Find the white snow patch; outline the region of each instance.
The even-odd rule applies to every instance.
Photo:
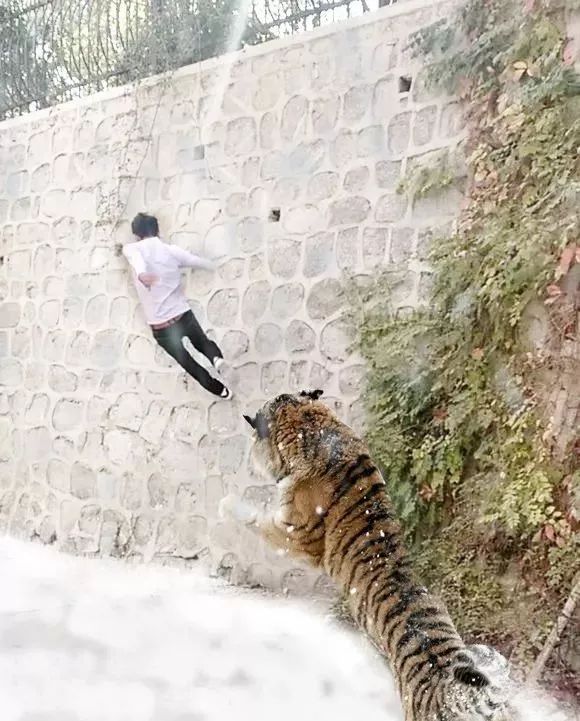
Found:
[[[0,677],[1,721],[222,721],[227,718],[244,721],[315,719],[382,721],[402,721],[399,701],[387,669],[362,636],[344,631],[296,600],[270,599],[237,590],[198,572],[70,557],[45,547],[0,537]],[[524,721],[570,721],[574,719],[541,696],[525,692],[518,703]]]
[[[362,637],[343,631],[297,601],[255,597],[193,572],[150,566],[133,566],[111,560],[80,559],[57,553],[53,549],[0,537],[0,692],[2,721],[221,721],[227,718],[244,721],[315,719],[382,721],[401,721],[400,707],[389,673]]]

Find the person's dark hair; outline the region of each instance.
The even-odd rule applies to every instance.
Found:
[[[159,226],[157,217],[139,212],[134,218],[131,224],[132,233],[139,238],[142,239],[150,237],[159,237]]]

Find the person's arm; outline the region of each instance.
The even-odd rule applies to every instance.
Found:
[[[138,248],[130,244],[128,244],[123,246],[122,252],[134,271],[139,281],[145,286],[149,288],[157,281],[157,276],[147,272],[146,264]]]
[[[199,269],[214,270],[216,265],[211,261],[191,253],[183,249],[173,245],[166,245],[167,249],[171,255],[175,258],[182,267],[201,268]]]

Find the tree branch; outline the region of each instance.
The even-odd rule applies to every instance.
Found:
[[[550,656],[554,648],[560,640],[565,629],[574,612],[580,598],[580,574],[578,574],[574,580],[570,594],[557,620],[533,666],[528,677],[528,684],[536,683],[539,679]]]

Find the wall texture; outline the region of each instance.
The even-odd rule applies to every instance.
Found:
[[[459,158],[462,129],[458,105],[451,98],[432,98],[406,48],[407,34],[449,12],[449,4],[420,1],[389,7],[367,17],[188,68],[175,74],[0,124],[0,529],[83,554],[113,554],[172,563],[208,559],[213,569],[238,580],[301,591],[310,590],[316,575],[290,566],[251,537],[217,519],[217,505],[223,494],[233,492],[259,503],[267,502],[273,488],[254,476],[247,460],[249,437],[241,416],[277,392],[305,387],[322,387],[341,416],[357,427],[362,423],[359,389],[363,368],[350,351],[341,321],[340,279],[343,271],[363,275],[383,266],[399,274],[394,303],[402,308],[419,304],[430,280],[423,256],[432,231],[452,221],[461,198],[456,188],[412,205],[395,191],[399,178],[414,164],[448,152]],[[153,343],[136,302],[123,259],[115,254],[115,244],[129,239],[128,221],[137,210],[157,213],[167,240],[218,259],[217,272],[188,272],[186,283],[195,311],[233,364],[234,403],[216,400],[189,379]]]

